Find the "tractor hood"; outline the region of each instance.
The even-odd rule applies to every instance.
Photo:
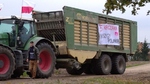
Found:
[[[9,34],[5,33],[0,33],[0,44],[7,45],[9,45]]]

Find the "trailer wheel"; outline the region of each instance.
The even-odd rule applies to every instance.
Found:
[[[41,43],[37,45],[37,47],[39,50],[39,54],[40,58],[39,56],[40,60],[38,61],[40,61],[38,66],[37,73],[37,78],[47,78],[51,76],[54,70],[56,62],[56,59],[55,54],[52,48],[49,44],[45,43]]]
[[[67,70],[68,74],[75,75],[80,75],[84,72],[83,68],[82,68],[78,70],[74,68],[73,69],[71,68],[66,68],[66,72]]]
[[[0,46],[0,80],[6,80],[12,77],[10,76],[12,75],[15,68],[15,62],[14,55],[8,48]]]
[[[85,74],[89,75],[93,74],[91,70],[91,67],[93,67],[89,64],[88,64],[85,69],[84,72]]]
[[[125,71],[126,67],[126,63],[124,57],[122,55],[118,55],[113,57],[112,58],[112,68],[111,73],[114,74],[123,74]]]
[[[93,73],[97,75],[108,75],[110,73],[112,66],[111,62],[111,58],[106,54],[102,54],[102,55],[98,60],[94,60],[92,70]]]

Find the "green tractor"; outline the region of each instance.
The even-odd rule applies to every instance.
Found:
[[[37,73],[36,77],[41,78],[48,78],[53,73],[55,66],[55,64],[56,60],[54,50],[55,52],[55,48],[49,40],[45,38],[37,36],[37,32],[35,28],[34,20],[24,19],[19,19],[15,16],[13,16],[9,18],[1,18],[0,21],[0,80],[6,80],[10,78],[15,78],[19,77],[24,73],[22,72],[27,71],[27,73],[30,77],[31,76],[29,71],[28,73],[28,63],[26,62],[27,56],[27,49],[28,51],[30,41],[34,41],[35,42],[35,46],[39,49],[40,53],[40,61],[38,66]]]

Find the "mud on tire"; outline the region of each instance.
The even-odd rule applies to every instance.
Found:
[[[1,65],[0,72],[0,80],[5,80],[11,78],[11,74],[12,76],[14,69],[15,71],[15,62],[14,55],[11,51],[11,50],[8,49],[8,48],[0,46],[0,60],[2,64],[3,64],[5,65]]]
[[[56,59],[55,54],[51,46],[47,43],[39,43],[37,46],[37,47],[39,50],[39,54],[40,58],[39,56],[40,60],[37,71],[37,76],[35,77],[40,78],[47,78],[51,76],[54,70],[56,62]]]

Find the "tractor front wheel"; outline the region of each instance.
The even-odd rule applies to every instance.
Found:
[[[15,63],[14,54],[11,52],[12,51],[7,48],[2,46],[0,46],[0,80],[5,80],[11,78],[11,74],[12,76],[14,69],[15,71]]]

